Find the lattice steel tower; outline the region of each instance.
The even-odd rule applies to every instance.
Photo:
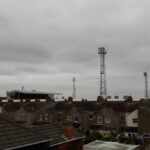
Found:
[[[106,79],[105,64],[105,57],[107,52],[106,51],[104,47],[100,47],[99,49],[98,47],[98,53],[100,56],[100,85],[99,96],[102,96],[103,98],[107,98],[107,90]]]
[[[144,72],[145,82],[145,99],[148,99],[148,80],[147,75],[148,77],[147,72]]]

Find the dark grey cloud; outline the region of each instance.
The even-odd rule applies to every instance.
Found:
[[[13,62],[24,63],[22,62],[30,63],[28,62],[33,63],[43,63],[41,62],[48,60],[46,59],[50,59],[50,52],[43,50],[43,47],[40,47],[40,45],[36,45],[27,43],[13,43],[9,42],[11,43],[5,43],[3,44],[2,42],[1,47],[1,51],[0,60],[3,61],[8,62],[8,61]]]
[[[145,71],[149,72],[150,60],[149,62],[150,50],[150,33],[149,29],[150,23],[150,2],[141,0],[128,0],[124,1],[116,0],[113,1],[109,0],[53,0],[52,1],[46,0],[24,0],[20,1],[16,0],[12,1],[6,0],[1,0],[0,3],[0,84],[1,82],[0,93],[4,95],[6,90],[17,89],[24,85],[26,89],[34,89],[63,92],[66,97],[72,94],[72,77],[77,77],[77,94],[79,98],[84,97],[91,99],[96,97],[99,92],[99,57],[97,53],[97,48],[102,46],[106,47],[107,53],[106,60],[107,82],[109,95],[119,95],[121,96],[130,94],[137,98],[143,97],[144,92],[143,72]]]

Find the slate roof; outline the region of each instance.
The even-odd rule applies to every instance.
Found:
[[[99,102],[93,101],[75,101],[71,102],[67,101],[61,101],[59,102],[55,105],[55,109],[58,110],[67,110],[73,107],[75,107],[79,110],[88,111],[95,111],[100,109],[101,108],[101,104]]]
[[[46,106],[46,102],[28,102],[26,105],[25,103],[23,107],[25,111],[30,112],[35,112],[42,108]]]
[[[91,112],[92,111],[98,111],[105,107],[107,108],[111,108],[112,109],[116,112],[131,112],[137,108],[138,108],[139,104],[139,102],[132,102],[128,103],[124,101],[109,101],[102,103],[95,101],[75,101],[71,102],[65,101],[60,101],[62,102],[58,102],[55,106],[55,109],[58,110],[68,110],[72,108],[72,107],[76,107],[78,111],[87,111]]]
[[[76,107],[77,111],[82,112],[93,112],[100,111],[103,107],[109,108],[115,111],[116,112],[131,112],[136,109],[137,109],[140,103],[139,101],[135,102],[135,101],[128,103],[124,101],[109,101],[102,103],[95,101],[72,101],[74,102],[66,101],[60,101],[54,102],[56,101],[48,102],[40,102],[36,101],[38,102],[30,102],[22,104],[20,102],[6,103],[6,105],[4,105],[5,110],[9,112],[13,112],[17,111],[20,107],[23,107],[25,111],[30,112],[36,112],[41,110],[42,109],[49,109],[52,111],[68,111],[73,108],[71,107]]]
[[[55,105],[54,109],[55,107],[55,110],[65,110],[69,109],[73,106],[73,102],[64,101],[60,101]]]
[[[96,101],[83,101],[79,102],[77,101],[75,102],[74,102],[76,107],[80,110],[89,111],[97,111],[101,109],[102,107],[101,103],[100,103]]]
[[[35,132],[29,131],[27,129],[16,124],[13,124],[6,120],[1,117],[0,118],[0,150],[7,149],[14,149],[18,147],[26,147],[28,145],[33,145],[39,143],[43,143],[48,142],[51,140],[46,137],[42,136],[39,134]]]
[[[42,135],[46,136],[48,138],[53,140],[50,142],[50,146],[57,145],[60,143],[64,143],[69,141],[63,136],[63,125],[59,123],[54,123],[56,124],[48,124],[37,126],[32,128],[32,131],[34,131],[41,134]],[[77,131],[78,130],[74,128],[73,131],[73,138],[70,140],[75,140],[79,138],[79,139],[84,137],[85,136],[81,133]]]
[[[137,108],[141,105],[140,104],[139,102],[133,102],[131,103],[127,103],[126,106],[126,112],[131,112],[137,109],[139,109]]]
[[[143,102],[140,108],[141,109],[144,111],[148,114],[150,114],[150,101],[147,101]]]
[[[7,104],[3,105],[4,109],[8,112],[14,112],[21,108],[22,106],[26,112],[36,112],[42,109],[44,109],[48,108],[53,109],[54,107],[54,106],[58,103],[54,101],[48,102],[40,102],[36,101],[38,102],[34,101],[36,102],[32,102],[22,103],[18,102],[6,103]]]

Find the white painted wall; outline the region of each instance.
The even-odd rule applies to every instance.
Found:
[[[133,122],[133,119],[136,118],[138,119],[138,110],[137,109],[132,112],[130,112],[126,113],[126,126],[129,127],[138,127],[138,122],[136,123]]]

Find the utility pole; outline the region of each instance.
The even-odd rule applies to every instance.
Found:
[[[100,56],[100,85],[99,96],[104,97],[102,98],[107,98],[107,91],[106,78],[106,74],[105,69],[106,71],[105,66],[105,57],[107,52],[106,51],[104,47],[100,47],[99,49],[98,47],[98,53]]]

